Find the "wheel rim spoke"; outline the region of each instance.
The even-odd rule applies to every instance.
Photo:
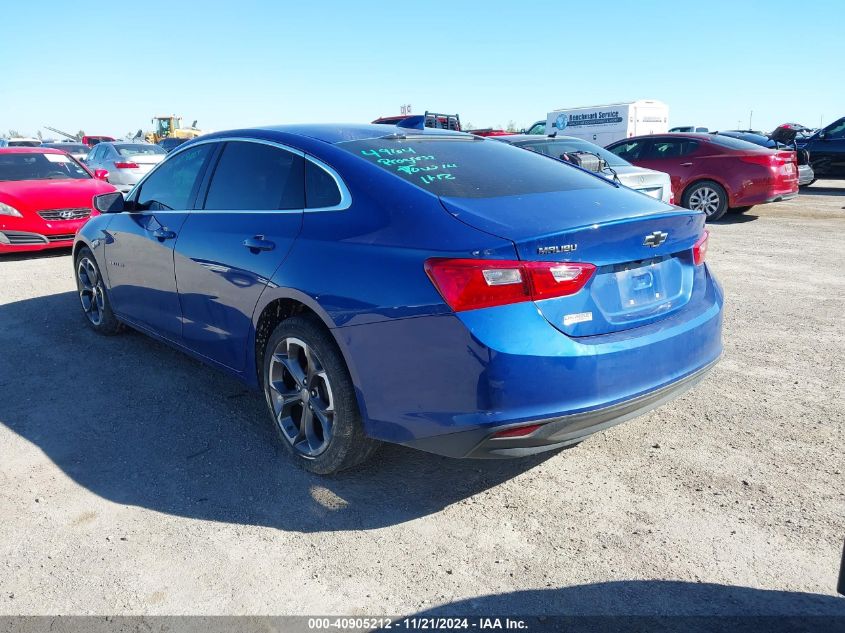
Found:
[[[272,355],[267,379],[268,397],[277,423],[283,435],[296,451],[306,457],[313,458],[323,452],[331,441],[334,422],[334,402],[329,377],[313,348],[300,339],[289,337],[279,342]]]
[[[87,257],[80,260],[77,271],[77,278],[79,286],[79,290],[80,300],[85,314],[90,321],[95,325],[99,325],[102,321],[102,317],[105,307],[105,296],[97,270],[95,265]]]

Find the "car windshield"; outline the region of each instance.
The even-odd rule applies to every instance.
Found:
[[[115,144],[115,148],[121,156],[127,158],[142,155],[155,155],[159,154],[163,155],[167,152],[158,145],[148,144]]]
[[[404,180],[438,196],[465,198],[483,198],[612,186],[605,179],[593,176],[562,162],[548,159],[498,141],[469,136],[421,136],[389,137],[342,142],[338,146]]]
[[[9,153],[0,155],[0,181],[46,180],[59,179],[86,179],[92,176],[72,158],[66,154],[38,153]]]
[[[580,139],[547,139],[515,142],[514,145],[560,159],[562,154],[573,152],[589,152],[597,155],[608,163],[609,167],[623,167],[631,165],[628,161],[599,146]]]
[[[17,140],[11,140],[8,142],[8,146],[13,147],[37,147],[41,145],[41,142],[37,140],[15,139]]]

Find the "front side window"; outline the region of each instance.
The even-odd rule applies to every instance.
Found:
[[[646,145],[645,141],[628,141],[607,149],[613,153],[627,161],[633,162],[641,158]]]
[[[216,167],[209,186],[204,206],[208,210],[266,210],[303,209],[305,205],[305,160],[300,156],[271,145],[253,142],[233,141],[226,143]]]
[[[83,168],[71,157],[64,153],[59,154],[45,153],[10,153],[8,154],[0,154],[0,181],[51,180],[76,179],[87,179],[91,177],[87,171]]]
[[[174,156],[160,165],[143,183],[136,199],[137,206],[144,210],[186,210],[190,208],[195,185],[204,165],[214,146],[213,144],[207,143],[189,149]]]
[[[690,140],[663,140],[659,139],[652,142],[649,150],[642,158],[653,160],[672,159],[688,155],[698,148],[698,142]]]
[[[509,145],[500,141],[468,136],[438,136],[410,135],[403,138],[387,137],[344,142],[337,145],[363,160],[384,170],[403,180],[438,196],[465,198],[485,198],[536,193],[544,193],[611,186],[606,180],[587,174],[569,165]]]

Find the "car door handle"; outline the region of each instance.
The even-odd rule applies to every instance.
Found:
[[[243,246],[255,253],[262,251],[269,251],[275,249],[275,243],[269,240],[265,240],[263,235],[257,235],[253,237],[245,239],[242,243]]]
[[[688,167],[686,166],[691,166],[694,164],[691,162],[684,162],[686,163],[681,163],[680,166]]]
[[[153,236],[159,240],[162,241],[170,239],[174,239],[177,235],[175,232],[170,230],[166,227],[161,227],[153,232]]]

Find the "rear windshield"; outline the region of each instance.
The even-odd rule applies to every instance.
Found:
[[[82,144],[64,143],[43,144],[42,147],[57,149],[69,153],[83,153],[87,154],[90,150],[88,146]]]
[[[74,159],[65,154],[19,153],[21,154],[0,154],[0,181],[47,180],[74,179],[85,179],[91,177]]]
[[[11,140],[7,143],[9,147],[37,147],[41,145],[41,141],[35,140]]]
[[[114,147],[122,157],[131,157],[141,155],[147,155],[166,154],[166,151],[158,145],[148,144],[115,144]]]
[[[601,147],[584,140],[576,139],[550,139],[546,138],[519,142],[514,145],[560,159],[561,154],[581,151],[596,154],[607,162],[608,166],[615,167],[631,166],[630,163],[613,153]]]
[[[381,138],[342,142],[338,146],[406,181],[438,196],[466,198],[483,198],[612,186],[604,179],[584,172],[570,165],[494,140],[466,136],[440,137]]]
[[[743,150],[761,150],[760,146],[743,140],[718,134],[710,135],[709,140],[713,143],[720,146],[732,149]]]

